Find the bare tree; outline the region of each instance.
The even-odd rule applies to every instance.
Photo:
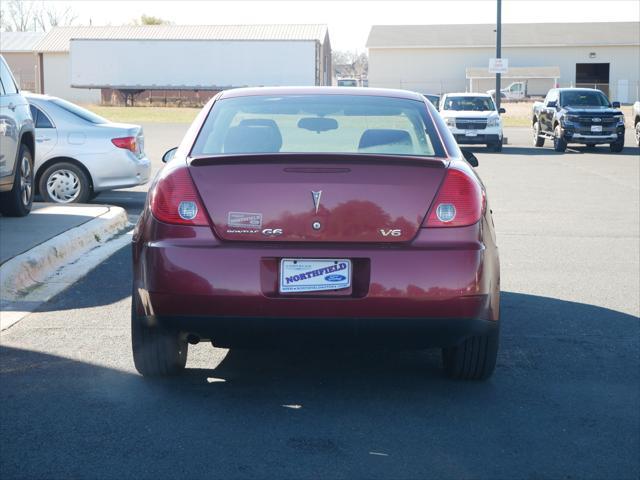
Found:
[[[357,51],[343,51],[337,50],[332,52],[333,62],[336,70],[336,74],[343,76],[348,76],[359,77],[366,76],[368,72],[368,58],[365,52],[358,53]]]
[[[42,1],[10,0],[2,0],[0,3],[0,29],[7,31],[32,31],[39,30],[46,31],[55,26],[64,26],[73,24],[77,18],[77,16],[71,7],[61,8],[57,8],[54,4]]]
[[[1,25],[4,31],[27,31],[36,29],[36,23],[34,20],[34,16],[35,2],[18,0],[8,0],[1,2]]]
[[[57,26],[68,26],[73,24],[77,19],[77,15],[71,7],[61,8],[56,8],[56,6],[43,1],[41,7],[36,12],[36,17],[39,27],[44,31]]]

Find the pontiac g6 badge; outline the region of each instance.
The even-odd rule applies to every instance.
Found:
[[[315,212],[317,215],[320,204],[320,200],[322,193],[322,191],[312,191],[312,196],[315,209]]]
[[[283,229],[279,228],[272,229],[270,228],[266,228],[262,230],[262,234],[266,236],[278,236],[283,234]]]

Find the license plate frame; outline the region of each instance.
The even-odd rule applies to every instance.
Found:
[[[592,125],[591,128],[591,132],[594,133],[601,133],[603,129],[602,125]]]
[[[278,289],[280,294],[298,294],[344,290],[352,287],[352,260],[342,258],[310,258],[281,258],[279,268],[279,274]]]
[[[478,135],[477,131],[475,130],[467,130],[469,131],[465,131],[465,136],[468,137],[477,137]]]

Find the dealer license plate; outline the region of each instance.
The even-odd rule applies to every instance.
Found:
[[[476,137],[477,135],[477,131],[471,130],[465,132],[465,136],[470,137]]]
[[[595,125],[591,126],[591,132],[602,132],[602,126],[600,125]]]
[[[347,259],[282,259],[280,265],[280,275],[279,288],[281,293],[296,293],[344,289],[351,287],[351,261]]]

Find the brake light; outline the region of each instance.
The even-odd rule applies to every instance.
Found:
[[[462,170],[454,169],[448,169],[446,175],[423,226],[428,227],[458,227],[471,225],[479,221],[485,204],[484,193],[478,181]]]
[[[136,137],[126,137],[114,138],[110,140],[116,147],[124,149],[129,150],[135,154],[137,150],[137,146]]]
[[[150,206],[152,214],[159,220],[165,223],[182,225],[203,226],[208,224],[203,206],[187,167],[182,166],[174,168],[166,167],[150,193]]]

